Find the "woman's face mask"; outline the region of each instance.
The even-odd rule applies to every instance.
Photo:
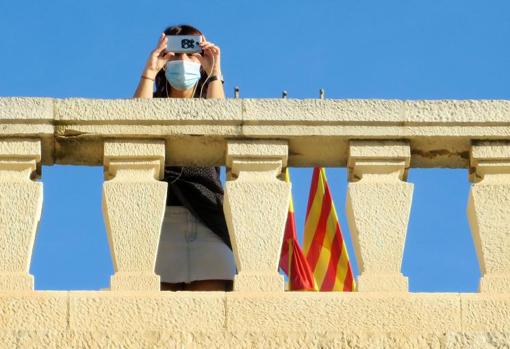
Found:
[[[201,64],[192,61],[184,60],[175,60],[167,62],[165,72],[165,77],[172,87],[178,90],[187,90],[193,87],[199,80],[201,76],[200,71]]]

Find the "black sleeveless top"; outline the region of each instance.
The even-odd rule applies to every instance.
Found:
[[[223,210],[223,198],[224,192],[220,180],[220,171],[219,167],[165,167],[164,181],[168,182],[167,202],[167,206],[185,206],[194,216],[200,220],[210,229],[215,233],[231,248],[231,245]]]

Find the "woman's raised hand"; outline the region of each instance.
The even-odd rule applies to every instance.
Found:
[[[157,74],[164,66],[175,54],[166,50],[167,44],[168,39],[164,33],[162,33],[158,41],[157,47],[152,51],[146,63],[144,70],[144,75],[145,75],[154,79]]]
[[[202,55],[198,54],[193,55],[198,58],[204,70],[207,74],[216,75],[221,75],[221,53],[220,48],[216,45],[210,42],[205,41],[205,37],[204,40],[200,44],[203,51]]]

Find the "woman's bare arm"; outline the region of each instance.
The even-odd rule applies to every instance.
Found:
[[[136,90],[134,94],[134,98],[153,98],[154,80],[157,74],[171,57],[175,54],[171,52],[166,52],[167,40],[166,34],[162,33],[159,39],[157,46],[151,53],[147,61],[142,74]]]
[[[221,52],[220,47],[210,42],[205,41],[205,37],[204,40],[200,45],[203,50],[203,55],[197,55],[203,67],[207,74],[218,77],[219,79],[210,82],[208,86],[206,97],[208,99],[225,99],[225,95],[223,85],[220,79],[222,79],[221,66]]]
[[[207,99],[225,99],[225,94],[223,84],[220,80],[215,80],[211,82],[208,84]]]
[[[154,82],[147,73],[145,73],[141,76],[136,90],[133,97],[136,98],[153,98]]]

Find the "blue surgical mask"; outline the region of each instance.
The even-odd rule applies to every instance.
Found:
[[[177,60],[167,62],[165,72],[165,76],[168,81],[172,87],[178,90],[187,90],[193,87],[199,80],[201,76],[200,71],[201,64],[191,61]]]

